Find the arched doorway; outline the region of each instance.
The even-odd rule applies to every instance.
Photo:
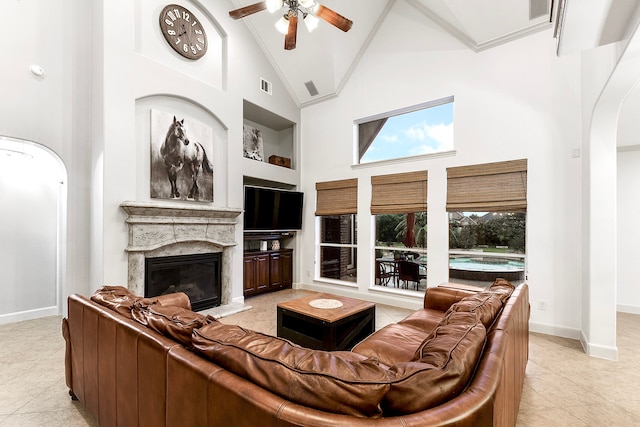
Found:
[[[66,203],[66,170],[61,160],[52,151],[36,143],[0,135],[0,193],[2,197],[0,208],[0,269],[3,273],[3,279],[0,283],[0,324],[57,314],[61,312],[62,291],[64,278],[64,262]]]

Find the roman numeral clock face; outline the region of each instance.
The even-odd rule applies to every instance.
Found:
[[[172,4],[165,7],[160,14],[159,21],[160,27],[164,37],[170,46],[178,53],[184,57],[191,60],[196,60],[204,56],[207,50],[207,40],[205,32],[199,20],[187,9],[179,5]]]

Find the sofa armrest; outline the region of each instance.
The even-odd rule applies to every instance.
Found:
[[[477,293],[474,291],[463,289],[458,289],[450,287],[438,286],[439,287],[427,288],[424,299],[424,308],[446,312],[451,305],[461,300],[465,297]]]
[[[189,298],[184,292],[177,292],[149,298],[145,298],[146,301],[156,302],[163,306],[171,306],[183,308],[191,311],[191,306]]]
[[[62,334],[64,338],[65,342],[65,377],[66,385],[72,393],[73,387],[72,375],[71,356],[71,339],[69,330],[69,326],[67,318],[62,318]]]

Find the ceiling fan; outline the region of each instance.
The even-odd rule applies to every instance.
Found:
[[[297,33],[298,17],[300,13],[305,24],[310,32],[317,27],[319,18],[345,32],[349,31],[353,25],[352,21],[332,10],[318,3],[314,0],[267,0],[230,11],[229,14],[233,19],[239,19],[261,11],[266,9],[273,14],[284,7],[289,9],[275,25],[278,31],[285,35],[285,41],[284,48],[287,50],[295,49]]]

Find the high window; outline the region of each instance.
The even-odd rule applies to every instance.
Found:
[[[372,117],[356,122],[358,130],[358,163],[365,163],[444,152],[453,150],[453,97],[446,98]]]
[[[371,177],[372,191],[371,212],[375,217],[375,285],[421,291],[426,290],[427,268],[427,197],[428,177],[427,170],[407,173]]]
[[[357,276],[357,179],[344,180],[316,183],[317,198],[316,205],[317,228],[318,232],[318,247],[316,259],[317,270],[315,274],[321,278],[349,282],[357,282]]]
[[[497,278],[504,278],[517,284],[525,280],[527,181],[527,160],[522,160],[510,161],[451,168],[447,168],[447,208],[449,219],[449,277],[451,281],[484,286],[490,284]]]

